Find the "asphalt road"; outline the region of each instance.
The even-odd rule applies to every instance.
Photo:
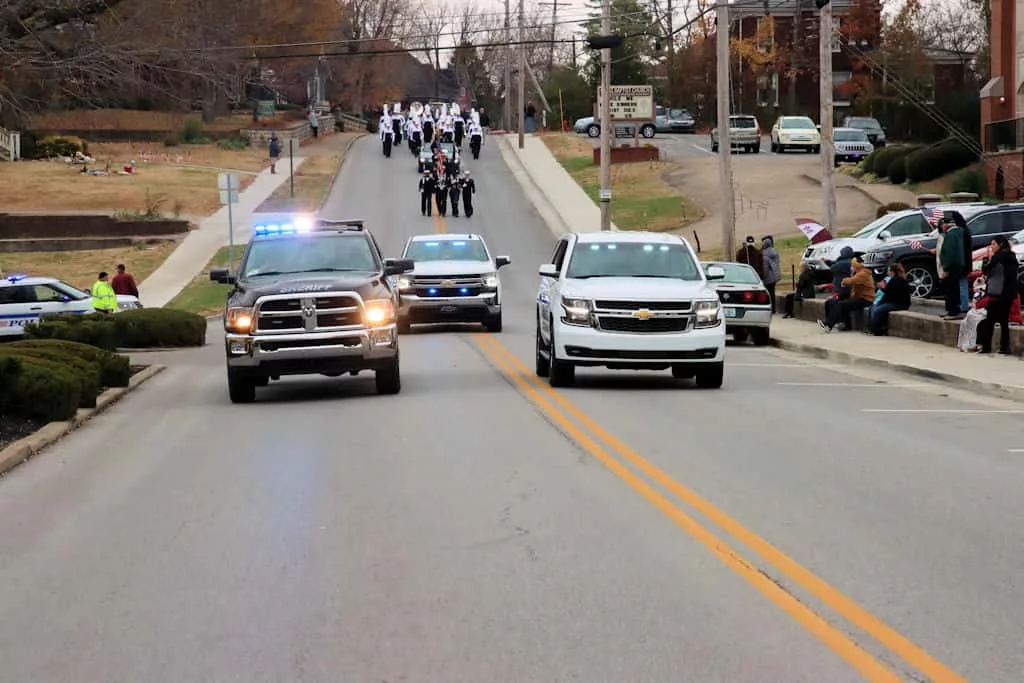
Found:
[[[717,152],[711,152],[711,140],[709,134],[671,134],[659,133],[653,139],[642,141],[652,143],[664,149],[673,158],[712,157],[717,156]],[[788,151],[781,153],[771,152],[771,143],[770,136],[764,135],[762,141],[761,153],[753,154],[738,150],[733,154],[734,158],[741,158],[740,163],[765,163],[756,161],[771,158],[773,163],[785,163],[790,159],[801,159],[805,160],[812,156],[808,153],[797,151]],[[591,139],[595,147],[599,145],[599,139]]]
[[[227,399],[216,325],[206,349],[146,356],[172,366],[129,398],[0,482],[0,647],[3,681],[119,682],[272,682],[689,681],[777,683],[911,680],[1017,682],[1023,669],[1024,529],[1021,406],[976,399],[905,379],[854,373],[767,349],[730,348],[725,389],[704,392],[661,375],[582,371],[578,388],[554,392],[530,381],[536,272],[554,243],[490,143],[472,168],[480,191],[475,218],[434,222],[418,213],[414,159],[403,153],[385,161],[373,139],[356,143],[329,202],[331,214],[366,217],[386,251],[395,256],[407,235],[437,230],[479,232],[514,262],[504,273],[506,330],[497,336],[457,329],[403,336],[403,392],[378,398],[371,377],[287,379],[263,391],[257,404],[232,407]]]

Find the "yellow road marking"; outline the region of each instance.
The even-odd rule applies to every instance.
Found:
[[[857,604],[833,587],[697,494],[672,478],[597,424],[550,386],[541,382],[517,358],[492,337],[492,341],[529,380],[537,384],[564,410],[581,424],[654,481],[699,512],[758,554],[782,573],[932,680],[944,683],[967,683],[966,679],[958,675],[907,638]]]
[[[445,217],[440,216],[438,206],[436,199],[436,195],[433,195],[430,200],[433,208],[433,221],[435,233],[446,233]]]
[[[551,403],[537,392],[522,372],[509,365],[502,356],[511,356],[489,333],[481,336],[474,335],[480,348],[501,370],[575,441],[660,511],[697,540],[729,567],[759,590],[870,681],[877,682],[898,683],[901,679],[845,635],[791,595],[725,543],[637,475],[632,472],[569,420]]]

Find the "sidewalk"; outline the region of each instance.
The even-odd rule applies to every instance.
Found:
[[[228,209],[225,205],[217,212],[201,221],[197,229],[192,230],[161,266],[139,285],[140,298],[144,306],[153,308],[165,306],[184,288],[221,248],[229,244]],[[289,179],[288,163],[278,163],[278,174],[271,174],[268,168],[259,173],[252,184],[239,194],[239,201],[231,207],[235,245],[243,245],[248,241],[251,231],[250,217],[253,211],[269,197],[278,187]],[[305,157],[294,157],[294,166],[297,171]]]
[[[918,203],[916,194],[900,186],[893,185],[889,183],[862,183],[851,177],[842,173],[834,173],[835,184],[837,189],[846,188],[859,192],[881,206],[891,203],[900,202],[916,207]],[[819,172],[803,174],[805,178],[820,187],[822,174]]]
[[[772,343],[780,349],[798,352],[846,364],[871,366],[943,381],[960,388],[983,394],[1020,401],[1024,401],[1024,364],[1019,358],[994,355],[982,356],[960,352],[954,348],[919,341],[889,337],[877,337],[856,332],[834,332],[826,335],[815,323],[786,319],[777,316],[772,320]]]
[[[530,134],[524,135],[524,149],[519,150],[517,136],[507,135],[496,135],[501,153],[509,168],[556,236],[569,232],[590,232],[600,230],[600,207],[577,183],[561,165],[542,140]],[[617,227],[612,223],[612,230],[617,231]]]

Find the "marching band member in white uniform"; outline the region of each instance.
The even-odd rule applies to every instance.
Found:
[[[394,139],[394,131],[392,125],[392,118],[385,109],[380,119],[379,126],[379,136],[383,146],[383,153],[386,158],[390,158]]]
[[[410,143],[414,156],[418,156],[420,152],[423,142],[423,133],[421,119],[419,116],[414,116],[411,120],[411,128]]]
[[[395,104],[392,116],[392,128],[394,135],[394,145],[400,145],[402,141],[402,133],[404,126],[404,117],[401,113],[400,104]]]
[[[483,138],[483,131],[479,123],[471,120],[469,124],[469,128],[470,148],[472,153],[473,159],[479,159],[479,156]]]

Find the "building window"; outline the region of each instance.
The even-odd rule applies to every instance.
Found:
[[[779,77],[778,73],[762,74],[757,81],[757,107],[779,107]]]
[[[841,52],[841,17],[832,17],[832,32],[831,36],[832,46],[832,52],[837,53]]]
[[[849,85],[852,78],[852,73],[848,71],[832,72],[832,91],[833,105],[841,107],[851,106],[851,93],[849,89]]]
[[[936,82],[934,70],[930,75],[920,80],[916,89],[924,103],[930,105],[935,105]]]

